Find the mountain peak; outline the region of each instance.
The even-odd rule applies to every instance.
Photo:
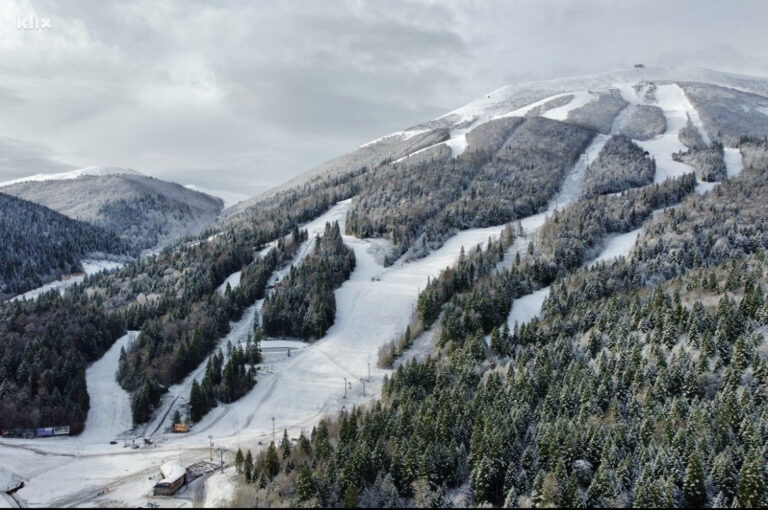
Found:
[[[134,169],[115,167],[90,166],[66,172],[47,174],[42,173],[2,182],[0,182],[0,187],[3,187],[24,182],[35,181],[62,180],[76,179],[82,176],[130,175],[144,175]]]

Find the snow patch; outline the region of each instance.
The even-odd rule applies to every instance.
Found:
[[[744,167],[741,153],[739,149],[733,148],[724,148],[724,158],[728,179],[739,175],[742,171]]]
[[[234,289],[240,285],[241,278],[242,274],[242,270],[234,273],[228,276],[225,280],[217,289],[217,291],[220,295],[224,295],[226,290],[227,285],[229,284],[231,289]]]
[[[541,314],[543,304],[550,292],[550,287],[545,287],[522,297],[514,301],[507,321],[511,330],[514,328],[515,324],[522,325],[537,317]]]
[[[452,155],[454,159],[460,155],[466,150],[467,146],[466,134],[461,134],[450,139],[444,143],[451,149]]]
[[[605,239],[602,251],[589,265],[590,267],[601,262],[606,262],[621,257],[626,257],[629,253],[643,231],[642,227],[626,233],[610,236]]]

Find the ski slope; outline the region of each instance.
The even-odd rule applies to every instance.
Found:
[[[372,241],[344,236],[345,244],[354,250],[357,263],[350,279],[335,291],[337,306],[336,321],[324,337],[287,357],[267,362],[267,369],[258,376],[258,384],[249,394],[224,408],[216,408],[195,427],[205,434],[241,441],[248,437],[268,438],[271,434],[273,416],[278,430],[285,428],[294,431],[308,428],[322,416],[352,405],[365,403],[379,394],[382,377],[389,372],[375,367],[379,347],[404,330],[414,307],[420,290],[426,285],[428,278],[437,276],[442,269],[455,263],[462,248],[468,249],[500,234],[504,226],[464,231],[449,239],[441,248],[421,259],[409,262],[402,261],[386,268],[377,262],[371,252]],[[366,381],[366,393],[364,397],[362,379],[367,377],[370,363],[371,382]],[[344,377],[352,385],[344,399]],[[271,342],[265,341],[262,346],[268,348]]]
[[[240,285],[242,273],[242,269],[228,276],[225,280],[217,289],[217,291],[220,295],[224,295],[228,284],[232,290]]]
[[[656,89],[654,101],[641,100],[633,87],[627,84],[623,84],[618,87],[624,100],[631,104],[658,106],[662,111],[666,121],[666,129],[664,133],[649,140],[634,142],[649,153],[655,159],[657,167],[654,182],[660,183],[670,178],[678,177],[694,171],[691,166],[672,160],[672,154],[679,151],[685,152],[689,149],[679,140],[678,133],[686,124],[689,116],[704,139],[708,138],[700,123],[698,113],[691,105],[681,88],[676,84],[659,85]],[[694,119],[698,120],[699,125],[697,126]]]
[[[138,337],[139,331],[130,331],[115,342],[111,348],[97,361],[86,369],[86,384],[90,399],[90,408],[85,425],[85,430],[78,438],[84,443],[104,443],[114,439],[133,427],[130,400],[130,395],[117,383],[116,376],[121,348],[126,348]]]
[[[740,150],[735,148],[724,148],[724,158],[728,178],[732,178],[738,176],[743,170],[744,166]]]

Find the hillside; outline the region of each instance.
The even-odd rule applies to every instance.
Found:
[[[101,169],[93,167],[61,174],[41,175],[0,184],[0,190],[4,193],[46,206],[71,218],[86,222],[113,232],[134,247],[140,249],[161,247],[178,238],[197,233],[215,220],[223,208],[223,200],[173,183],[141,175],[137,172],[123,169]]]
[[[646,69],[506,87],[441,117],[366,144],[265,195],[241,203],[195,238],[171,243],[157,253],[108,274],[100,274],[38,303],[0,304],[0,362],[6,378],[0,393],[2,425],[39,426],[55,419],[104,442],[107,437],[150,437],[161,445],[158,452],[140,450],[104,469],[86,454],[71,461],[88,474],[103,469],[91,493],[120,485],[125,503],[139,503],[148,464],[157,456],[186,455],[212,437],[231,452],[236,493],[231,502],[243,506],[682,506],[764,506],[768,501],[766,465],[768,368],[766,296],[768,276],[768,142],[766,136],[768,81],[705,70]],[[63,475],[63,464],[44,458],[21,493],[37,504],[75,504],[79,493],[58,484],[49,495],[42,487]],[[119,420],[89,419],[88,403],[108,400],[86,377],[87,363],[106,363],[87,374],[117,374],[108,387],[121,398]],[[64,438],[45,452],[104,452],[105,445]],[[0,444],[10,470],[25,471],[25,457]],[[170,419],[176,413],[194,425],[187,436],[169,432]],[[56,324],[69,313],[80,326],[71,331]],[[76,187],[94,176],[65,181]],[[136,176],[100,176],[129,182]],[[275,428],[285,440],[269,442]]]
[[[66,275],[82,271],[81,262],[88,255],[95,253],[125,255],[129,253],[129,246],[112,233],[101,228],[68,218],[47,208],[15,197],[0,193],[0,247],[0,299],[4,299],[24,292]]]

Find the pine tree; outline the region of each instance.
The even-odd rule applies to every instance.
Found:
[[[253,477],[254,469],[253,457],[250,449],[248,449],[243,463],[244,469],[246,476],[246,480],[249,482],[253,481],[255,477]]]
[[[353,485],[349,485],[345,491],[344,494],[342,505],[343,508],[358,508],[358,493],[356,487]]]
[[[244,460],[244,456],[242,450],[238,448],[235,459],[235,464],[237,472],[240,473],[242,472]]]
[[[299,469],[296,485],[296,490],[298,501],[303,502],[309,501],[315,497],[316,491],[315,483],[310,468],[305,462]]]
[[[287,433],[287,429],[284,429],[284,434],[281,443],[282,458],[285,459],[289,457],[291,452],[291,447],[290,440]]]
[[[274,441],[272,441],[268,447],[265,461],[265,470],[270,479],[274,478],[280,471],[280,463]]]
[[[766,485],[765,462],[759,451],[753,450],[744,463],[739,475],[739,483],[737,493],[737,498],[740,506],[746,508],[757,508],[765,506],[768,502],[766,495]]]
[[[706,502],[706,493],[704,475],[701,463],[696,449],[693,449],[689,456],[683,486],[683,493],[688,504],[693,507],[702,507]]]
[[[177,409],[176,409],[173,415],[172,421],[172,425],[175,425],[181,423],[182,418],[181,417],[180,411]]]

